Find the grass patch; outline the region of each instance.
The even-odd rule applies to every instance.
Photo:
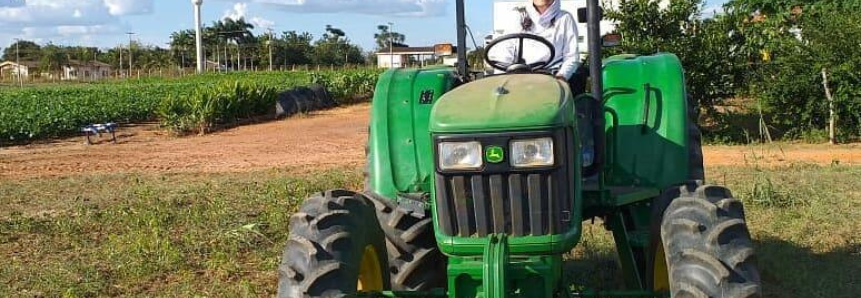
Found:
[[[57,183],[68,188],[60,192],[45,187],[46,181],[0,182],[0,240],[0,251],[4,264],[0,268],[0,296],[92,297],[97,296],[271,296],[274,292],[282,245],[287,239],[289,217],[308,194],[331,188],[344,187],[357,188],[361,181],[359,172],[330,172],[319,175],[292,177],[278,170],[245,174],[199,175],[115,175],[75,178],[73,183],[61,179]],[[41,198],[30,204],[13,202],[26,197]],[[50,213],[33,212],[41,208],[52,208]],[[61,203],[59,208],[51,205],[52,201]]]
[[[359,168],[344,172],[328,172],[320,175],[298,174],[279,170],[233,174],[122,174],[0,182],[0,256],[5,262],[0,268],[0,296],[57,296],[78,297],[101,296],[229,296],[272,296],[277,278],[276,269],[287,234],[289,216],[310,193],[340,187],[358,189],[361,179]],[[713,183],[728,185],[746,204],[746,211],[757,250],[766,297],[855,297],[861,290],[857,277],[861,272],[861,181],[861,167],[796,164],[783,167],[762,169],[755,167],[719,167],[707,169]],[[592,287],[611,288],[622,283],[611,236],[597,223],[585,223],[582,243],[568,256],[573,261],[565,267]]]
[[[856,297],[861,291],[861,285],[857,278],[861,273],[861,173],[860,166],[793,164],[788,166],[767,168],[726,166],[709,168],[706,173],[711,183],[725,185],[731,189],[736,197],[744,201],[747,220],[754,241],[763,282],[764,297],[784,298],[789,297],[820,298],[843,297]],[[584,222],[584,232],[581,244],[572,252],[575,260],[569,267],[577,272],[576,279],[597,287],[610,288],[622,286],[621,271],[615,265],[617,261],[612,235],[598,222],[592,224]]]

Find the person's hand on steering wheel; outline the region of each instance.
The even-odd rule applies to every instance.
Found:
[[[496,39],[486,46],[486,53],[490,53],[493,48],[509,40],[518,40],[518,45],[513,62],[505,62],[491,59],[491,55],[485,55],[485,60],[488,65],[497,70],[509,73],[516,72],[537,72],[546,68],[555,58],[555,47],[547,40],[539,36],[526,33],[516,33],[502,36]],[[526,63],[524,59],[524,40],[531,40],[536,41],[543,45],[549,50],[550,54],[548,59],[530,63]],[[566,81],[563,77],[562,81]]]

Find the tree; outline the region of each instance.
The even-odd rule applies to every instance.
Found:
[[[759,100],[765,113],[770,116],[770,122],[791,136],[797,136],[814,131],[821,131],[827,126],[829,119],[829,106],[822,83],[823,68],[828,74],[830,88],[833,92],[837,121],[838,137],[843,139],[861,136],[861,71],[858,67],[861,63],[861,59],[857,54],[858,42],[861,38],[861,29],[858,25],[861,21],[861,2],[849,0],[821,0],[807,1],[802,5],[795,1],[779,0],[734,0],[727,4],[728,14],[733,15],[739,34],[743,39],[741,46],[753,62],[752,71],[755,75],[751,80],[749,94]]]
[[[408,46],[404,44],[405,40],[405,35],[400,33],[390,31],[390,27],[386,25],[380,25],[377,27],[380,33],[375,33],[374,36],[376,43],[378,51],[385,48],[388,48],[390,43],[396,47],[404,47]]]
[[[251,31],[255,27],[251,24],[246,22],[244,17],[236,20],[227,18],[213,23],[206,35],[212,40],[220,45],[223,42],[224,47],[227,48],[227,42],[232,41],[236,46],[236,54],[233,59],[226,59],[225,64],[229,64],[238,63],[239,65],[235,65],[233,69],[239,69],[239,66],[243,64],[242,60],[247,57],[242,54],[243,48],[253,47],[257,40]],[[211,51],[215,49],[208,49]]]
[[[39,61],[42,54],[40,46],[32,41],[21,40],[11,44],[8,48],[6,48],[3,52],[2,60],[7,61],[15,61],[17,57],[22,61]],[[20,56],[16,56],[17,53]]]
[[[334,27],[330,25],[326,25],[326,29],[325,29],[327,33],[325,33],[335,37],[343,37],[346,35],[344,31],[340,29]]]
[[[670,1],[666,8],[661,8],[659,1],[651,0],[621,0],[617,9],[611,9],[606,12],[607,17],[618,22],[616,29],[624,38],[619,50],[626,53],[643,54],[653,54],[659,52],[668,52],[677,54],[685,68],[688,93],[709,117],[717,116],[715,106],[726,99],[734,96],[744,81],[746,61],[737,54],[737,49],[733,47],[732,22],[721,17],[705,20],[701,18],[702,0],[684,0]],[[609,53],[618,53],[618,49]]]
[[[312,58],[312,63],[320,65],[333,65],[360,64],[364,62],[364,57],[361,48],[351,44],[344,31],[327,24],[326,31],[314,44],[314,54]]]
[[[187,29],[171,33],[170,40],[171,53],[174,62],[182,67],[189,67],[195,60],[196,51],[192,51],[196,48],[196,32],[190,29]]]
[[[312,42],[313,42],[313,35],[307,32],[299,33],[295,31],[288,31],[283,33],[283,37],[279,43],[283,46],[283,51],[279,51],[283,56],[277,61],[284,61],[284,64],[293,65],[303,65],[312,63],[312,56],[314,53]]]
[[[56,74],[59,78],[63,67],[65,65],[69,62],[69,58],[64,49],[58,46],[51,44],[47,44],[42,50],[43,54],[41,56],[39,61],[40,69],[43,71]]]

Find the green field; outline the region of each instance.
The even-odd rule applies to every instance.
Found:
[[[92,297],[99,296],[233,297],[238,296],[272,296],[277,278],[276,268],[287,234],[289,216],[309,193],[335,187],[360,188],[360,169],[313,174],[287,169],[238,174],[135,174],[83,175],[60,178],[0,182],[0,279],[0,296]],[[709,168],[713,181],[728,185],[746,202],[748,219],[756,244],[766,297],[856,297],[861,291],[861,234],[861,166],[839,166],[791,165],[777,168],[737,167]],[[584,241],[571,255],[577,260],[569,268],[593,287],[616,286],[619,281],[611,239],[599,223],[585,225]]]
[[[24,88],[0,88],[0,146],[7,144],[25,143],[34,140],[69,135],[78,132],[83,125],[110,122],[126,123],[159,120],[156,114],[159,105],[166,99],[182,99],[191,97],[200,90],[210,90],[218,86],[231,85],[237,82],[252,86],[264,86],[279,92],[314,83],[324,84],[338,101],[350,102],[354,96],[368,96],[372,91],[379,71],[371,69],[337,71],[257,72],[201,75],[178,78],[152,78],[92,83],[49,85],[37,85]],[[270,103],[274,111],[274,100]]]

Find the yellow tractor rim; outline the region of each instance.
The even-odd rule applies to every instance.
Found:
[[[383,289],[382,270],[378,255],[373,246],[369,245],[364,248],[364,249],[360,263],[357,290],[360,291],[382,291]]]
[[[669,283],[669,275],[667,266],[667,262],[664,251],[663,245],[658,245],[655,254],[653,264],[653,289],[651,290],[658,292],[667,292],[670,290]]]

